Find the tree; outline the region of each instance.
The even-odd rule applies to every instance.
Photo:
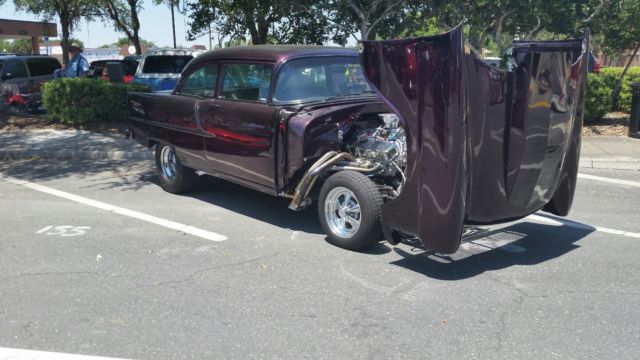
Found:
[[[563,37],[574,37],[581,36],[586,26],[599,16],[603,8],[610,0],[501,0],[489,1],[467,0],[434,0],[432,13],[438,14],[438,22],[443,27],[452,27],[462,22],[465,26],[469,43],[477,54],[481,55],[485,48],[492,47],[501,55],[505,54],[514,39],[535,39],[539,33],[543,33]]]
[[[393,19],[391,23],[387,23],[388,26],[403,23],[398,17],[393,17],[400,14],[410,3],[404,0],[329,0],[327,3],[327,13],[333,24],[335,33],[333,39],[340,44],[345,44],[347,39],[350,35],[355,37],[354,33],[359,32],[358,40],[374,40],[382,22],[388,19]]]
[[[184,3],[181,7],[181,0],[154,0],[154,4],[159,5],[164,3],[164,4],[168,5],[171,11],[172,24],[173,38],[173,48],[177,48],[176,36],[175,23],[175,13],[176,9],[179,13],[185,13],[185,8]]]
[[[640,15],[640,3],[636,0],[618,0],[609,4],[603,11],[603,15],[598,24],[599,29],[604,37],[603,47],[607,53],[618,53],[623,52],[629,49],[634,49],[632,55],[627,62],[623,71],[614,88],[612,95],[612,103],[617,104],[619,95],[623,81],[632,62],[640,50],[640,25],[638,22]]]
[[[17,40],[10,41],[0,40],[0,53],[3,52],[19,54],[31,54],[32,50],[32,43],[31,39],[15,39]]]
[[[302,0],[295,2],[284,0],[192,0],[187,5],[190,20],[189,25],[189,38],[193,39],[199,36],[213,25],[221,38],[229,37],[232,41],[238,39],[244,39],[248,33],[252,44],[257,45],[271,42],[284,43],[323,43],[327,38],[328,30],[327,21],[323,14],[322,1]]]
[[[119,47],[123,45],[127,45],[131,43],[129,39],[125,37],[121,37],[114,43],[109,46],[114,46]],[[146,46],[144,47],[151,48],[156,47],[156,45],[154,42],[141,38],[139,38],[140,44]]]
[[[117,30],[125,34],[130,43],[132,43],[135,48],[137,56],[142,54],[140,38],[139,36],[140,24],[138,14],[141,9],[141,7],[143,0],[101,0],[98,2],[102,5],[99,10],[103,18],[108,18],[112,20],[114,25]]]
[[[49,20],[58,17],[62,32],[62,39],[61,43],[63,51],[63,62],[66,64],[69,60],[68,51],[70,36],[73,30],[80,20],[84,17],[91,18],[94,2],[89,0],[13,0],[17,10],[24,11],[40,16],[45,20]]]

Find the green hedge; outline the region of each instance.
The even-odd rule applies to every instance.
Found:
[[[106,122],[125,121],[128,115],[127,110],[127,93],[132,92],[150,92],[151,90],[148,86],[136,84],[117,84],[95,79],[73,78],[64,78],[51,81],[44,84],[42,94],[43,103],[49,117],[64,124],[73,125],[81,125],[94,122]]]
[[[629,69],[624,79],[619,96],[618,104],[612,104],[611,99],[611,95],[616,83],[623,71],[623,67],[612,67],[610,68],[603,68],[599,74],[589,74],[587,96],[585,104],[585,121],[597,120],[603,117],[607,113],[611,111],[621,111],[629,113],[631,110],[631,99],[632,95],[629,83],[640,82],[640,67],[633,67]]]

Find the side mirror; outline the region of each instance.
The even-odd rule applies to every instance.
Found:
[[[12,79],[15,77],[13,73],[5,73],[2,77],[3,80],[7,80]]]

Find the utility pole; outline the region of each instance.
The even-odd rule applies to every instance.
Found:
[[[177,48],[176,38],[175,23],[174,4],[174,0],[170,0],[171,13],[172,19],[173,38],[173,47],[176,48]]]
[[[209,49],[207,50],[213,50],[212,47],[212,37],[211,24],[210,22],[208,27],[209,43]]]

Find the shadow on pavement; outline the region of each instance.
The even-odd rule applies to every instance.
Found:
[[[315,203],[306,210],[298,212],[288,209],[289,200],[272,196],[223,180],[207,177],[199,192],[190,193],[185,195],[232,211],[278,227],[315,234],[324,234],[319,222]],[[157,177],[154,177],[151,181],[157,182]]]
[[[579,227],[567,225],[556,226],[529,222],[521,222],[500,229],[472,234],[463,238],[463,243],[457,253],[450,255],[437,254],[424,249],[418,241],[410,241],[404,244],[412,247],[411,253],[397,247],[392,250],[404,258],[390,263],[435,279],[446,280],[460,280],[470,278],[481,274],[485,272],[507,268],[516,265],[537,265],[564,255],[579,247],[576,242],[595,231],[595,229],[583,224]]]
[[[594,228],[579,223],[557,226],[526,222],[520,222],[496,230],[475,232],[465,236],[460,251],[451,255],[437,254],[424,249],[419,241],[408,240],[402,246],[392,247],[382,242],[363,253],[374,256],[385,255],[392,251],[402,257],[393,264],[436,279],[457,280],[469,278],[488,271],[501,269],[516,265],[535,265],[561,256],[579,247],[576,242],[593,232]],[[96,174],[108,171],[113,172],[110,176],[92,180],[91,187],[124,191],[135,191],[147,186],[159,186],[152,164],[145,162],[149,167],[141,171],[141,163],[128,160],[117,161],[111,160],[97,161],[93,160],[79,161],[25,161],[0,162],[0,173],[17,179],[32,181],[66,178],[71,174],[79,178],[89,178]],[[295,212],[288,209],[288,199],[278,198],[225,181],[207,177],[199,191],[183,195],[239,213],[257,220],[287,229],[315,234],[324,234],[318,218],[317,208],[313,205],[305,211]]]
[[[72,175],[81,179],[85,179],[99,173],[108,172],[112,172],[111,176],[101,179],[99,185],[104,189],[137,190],[149,184],[148,177],[154,174],[153,169],[149,164],[149,169],[140,176],[140,170],[141,164],[145,164],[150,162],[137,162],[129,160],[80,160],[72,161],[62,160],[58,161],[52,160],[19,160],[17,161],[0,161],[0,174],[26,181],[51,180],[66,178]]]

